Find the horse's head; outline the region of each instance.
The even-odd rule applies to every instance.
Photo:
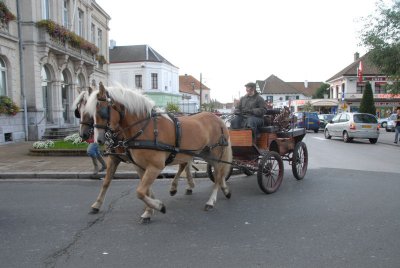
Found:
[[[85,110],[86,104],[89,96],[93,89],[89,88],[89,91],[82,91],[76,99],[73,104],[73,107],[75,107],[75,112],[74,110],[75,117],[80,119],[80,128],[79,133],[80,137],[84,140],[87,140],[90,136],[93,131],[93,119]]]
[[[93,117],[94,121],[94,138],[96,142],[103,145],[106,141],[106,132],[108,131],[115,132],[119,128],[120,122],[124,115],[125,110],[123,105],[117,102],[110,97],[108,92],[105,88],[101,82],[99,85],[99,89],[95,97],[96,104],[94,109],[92,108]]]

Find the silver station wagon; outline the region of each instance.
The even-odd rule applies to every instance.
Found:
[[[324,134],[326,139],[330,139],[332,137],[342,137],[345,142],[351,142],[354,138],[359,139],[368,139],[373,145],[377,142],[379,135],[379,124],[376,117],[374,115],[365,113],[351,113],[346,112],[337,114],[325,127]]]

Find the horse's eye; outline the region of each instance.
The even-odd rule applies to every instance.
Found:
[[[81,118],[80,113],[78,109],[75,109],[74,114],[76,118],[80,118],[80,116]]]

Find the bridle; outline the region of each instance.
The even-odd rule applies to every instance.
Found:
[[[87,121],[80,120],[80,124],[82,125],[86,125],[90,128],[93,129],[94,125],[94,121],[92,117],[89,117],[89,120]],[[78,103],[77,107],[74,112],[75,117],[79,119],[81,119],[81,115],[79,110],[80,110],[81,103]]]
[[[125,107],[123,106],[120,107],[115,104],[113,100],[109,95],[106,90],[106,96],[101,98],[97,98],[98,104],[101,102],[106,102],[108,106],[101,107],[99,111],[99,115],[102,119],[107,120],[106,124],[93,124],[93,128],[104,129],[105,132],[104,137],[105,135],[106,144],[110,147],[116,147],[120,146],[123,141],[121,141],[121,134],[126,130],[140,124],[144,122],[143,127],[131,138],[128,140],[133,140],[140,136],[148,125],[151,119],[154,115],[153,110],[151,115],[143,119],[137,121],[131,124],[124,128],[121,128],[118,124],[117,129],[112,129],[110,126],[110,112],[112,108],[119,113],[120,119],[123,119],[125,115]]]

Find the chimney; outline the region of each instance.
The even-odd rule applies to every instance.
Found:
[[[354,61],[357,61],[358,60],[360,55],[359,54],[357,51],[355,54],[354,52]]]
[[[116,45],[116,41],[111,39],[110,42],[110,49],[113,49]]]

